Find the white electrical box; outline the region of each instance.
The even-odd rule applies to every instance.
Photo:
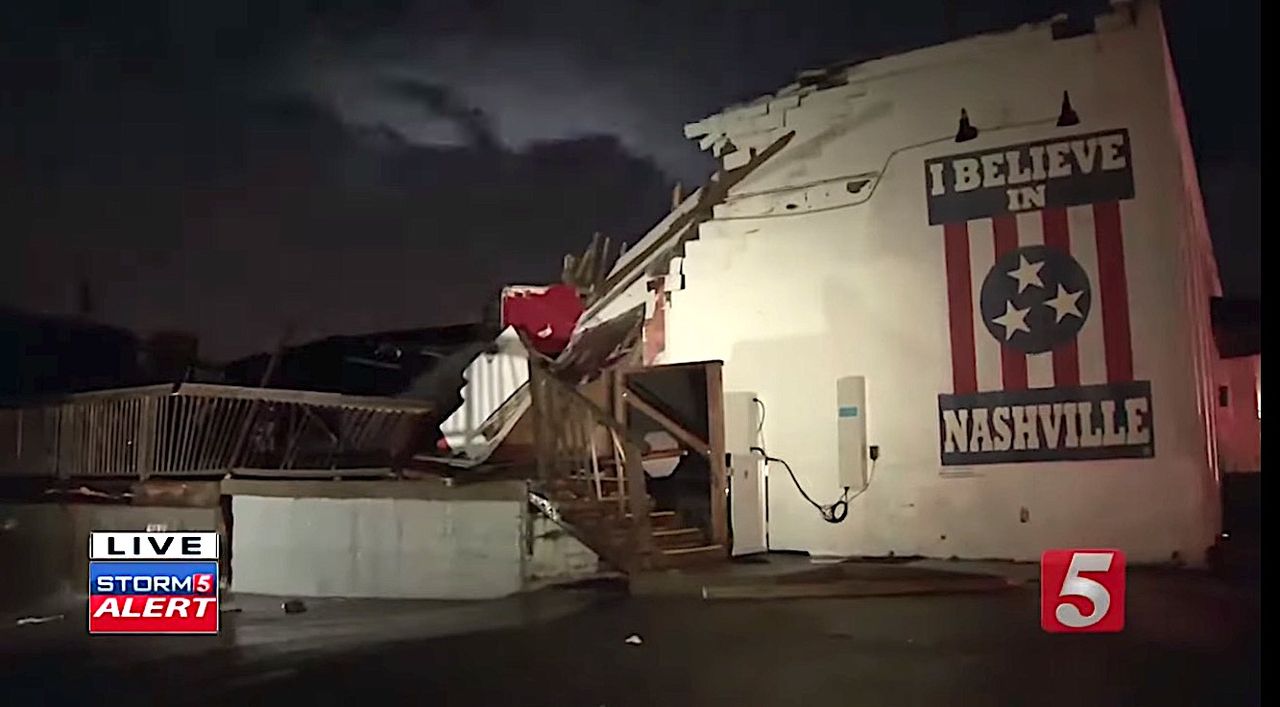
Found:
[[[864,376],[850,376],[837,379],[837,390],[838,474],[840,485],[856,492],[865,488],[868,482],[868,455],[866,425],[866,385]]]
[[[724,392],[725,448],[728,458],[730,520],[732,537],[732,555],[737,556],[767,551],[766,496],[763,457],[757,452],[752,452],[750,448],[761,446],[760,438],[761,408],[753,392]]]
[[[748,454],[751,448],[761,446],[759,439],[760,417],[760,404],[756,402],[756,393],[725,391],[724,396],[725,451],[732,454]]]

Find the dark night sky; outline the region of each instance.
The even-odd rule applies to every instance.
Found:
[[[665,213],[672,179],[700,184],[713,166],[680,132],[683,124],[788,82],[797,70],[944,40],[943,0],[894,1],[594,0],[313,0],[149,0],[69,2],[7,0],[0,11],[0,196],[7,254],[0,262],[0,305],[68,313],[79,277],[91,281],[97,318],[142,331],[173,327],[197,332],[206,355],[225,356],[271,347],[289,322],[304,337],[474,320],[502,283],[543,283],[555,277],[562,254],[583,247],[595,229],[633,240]],[[1258,2],[1188,2],[1165,4],[1225,286],[1230,294],[1260,294],[1260,12]],[[1097,8],[1097,0],[955,1],[960,34],[1011,26],[1065,9]]]

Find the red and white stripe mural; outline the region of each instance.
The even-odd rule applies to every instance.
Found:
[[[930,221],[939,225],[944,246],[953,391],[939,397],[943,464],[956,464],[1151,456],[1153,452],[1150,386],[1135,379],[1124,240],[1123,203],[1134,195],[1127,131],[1110,131],[927,161]]]
[[[1120,203],[1108,202],[1085,206],[1047,209],[945,226],[948,301],[954,393],[1124,382],[1133,380],[1133,360]],[[1024,247],[1042,246],[1070,256],[1088,276],[1090,286],[1078,300],[1069,288],[1045,293],[1045,305],[1055,317],[1082,319],[1079,331],[1044,352],[1031,353],[990,336],[980,316],[979,303],[983,281],[998,260]],[[1087,298],[1089,309],[1081,310],[1080,300]],[[1044,288],[1042,275],[1033,287]],[[1060,309],[1052,308],[1062,295]]]

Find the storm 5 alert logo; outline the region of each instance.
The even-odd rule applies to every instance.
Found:
[[[217,634],[219,627],[218,536],[213,532],[183,533],[93,532],[90,537],[88,630],[92,634]]]

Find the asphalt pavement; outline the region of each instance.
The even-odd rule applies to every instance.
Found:
[[[1056,635],[1039,629],[1038,588],[1034,581],[1005,591],[948,595],[711,602],[684,596],[638,597],[611,589],[552,590],[487,602],[435,602],[309,601],[306,614],[284,614],[277,598],[239,597],[218,638],[85,636],[83,611],[44,623],[0,627],[0,680],[6,705],[103,704],[237,705],[303,699],[310,705],[681,705],[1246,705],[1260,703],[1260,590],[1256,582],[1227,582],[1195,571],[1131,570],[1125,631],[1109,635]]]

